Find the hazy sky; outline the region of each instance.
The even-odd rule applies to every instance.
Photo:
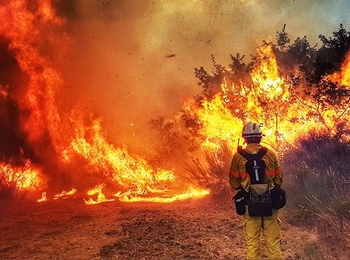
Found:
[[[286,30],[292,40],[306,35],[311,43],[317,43],[319,33],[331,37],[333,31],[337,31],[341,22],[348,31],[350,27],[350,0],[276,0],[272,1],[256,0],[167,0],[112,0],[108,1],[94,0],[68,0],[57,9],[67,17],[71,45],[65,59],[59,63],[65,79],[66,89],[72,97],[79,96],[79,101],[87,104],[97,110],[109,123],[109,127],[115,131],[129,131],[133,133],[137,128],[129,129],[130,122],[137,124],[148,120],[162,114],[170,115],[179,111],[183,97],[199,94],[201,90],[194,75],[194,68],[204,66],[207,70],[211,70],[211,53],[215,56],[218,62],[227,66],[230,60],[229,55],[238,53],[250,55],[265,40],[275,40],[276,33],[286,24]]]

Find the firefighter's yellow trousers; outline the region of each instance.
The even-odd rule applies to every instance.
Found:
[[[277,210],[273,210],[272,216],[266,217],[250,217],[247,212],[243,217],[244,219],[245,234],[248,252],[247,255],[247,259],[261,259],[261,250],[260,246],[261,240],[261,235],[263,235],[265,240],[266,248],[266,253],[269,259],[283,259],[280,246],[281,234],[280,223],[279,223]]]

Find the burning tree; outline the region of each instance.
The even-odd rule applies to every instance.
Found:
[[[262,141],[268,146],[275,149],[281,157],[288,149],[299,147],[298,141],[307,136],[321,136],[326,135],[344,142],[349,142],[349,103],[350,99],[349,74],[349,53],[350,34],[341,24],[338,32],[334,32],[333,37],[327,39],[324,35],[320,35],[320,39],[323,44],[320,48],[311,47],[306,36],[297,39],[291,44],[284,25],[281,31],[277,32],[277,44],[265,42],[259,47],[249,63],[244,63],[242,55],[231,56],[232,62],[227,68],[216,63],[212,56],[214,70],[212,75],[202,67],[195,69],[195,74],[203,93],[183,106],[183,118],[197,149],[222,154],[222,147],[228,145],[231,154],[237,147],[241,133],[241,128],[244,123],[250,120],[263,123],[265,136]],[[189,170],[196,176],[196,167],[199,176],[203,176],[203,163],[194,162],[195,167]],[[221,157],[222,166],[229,156],[226,155]],[[226,177],[225,169],[222,169],[222,176]],[[204,169],[210,173],[210,165]],[[211,183],[210,178],[206,177],[206,182]],[[215,160],[210,164],[216,164]]]
[[[202,95],[184,109],[184,117],[186,125],[190,120],[197,123],[198,132],[203,136],[220,141],[232,143],[240,135],[235,128],[248,120],[252,120],[264,123],[269,145],[279,147],[278,142],[282,143],[283,138],[291,145],[299,137],[311,131],[319,133],[326,131],[330,135],[334,136],[338,134],[338,130],[349,118],[349,84],[347,80],[348,61],[350,54],[346,51],[349,47],[350,41],[349,32],[341,25],[339,31],[334,33],[334,37],[329,39],[322,35],[319,36],[323,44],[321,48],[311,47],[306,37],[296,39],[293,44],[289,44],[289,39],[284,26],[281,32],[277,32],[277,44],[265,42],[258,49],[251,62],[247,64],[243,63],[243,55],[231,56],[233,62],[227,68],[217,64],[213,58],[214,68],[212,76],[202,67],[194,70],[202,90]],[[214,116],[204,117],[206,113],[216,114],[219,119],[228,119],[225,123],[207,119],[214,119]],[[233,136],[230,132],[235,131],[234,140],[230,140]],[[219,134],[222,128],[228,129],[223,131],[224,135]],[[346,140],[349,136],[343,136]]]

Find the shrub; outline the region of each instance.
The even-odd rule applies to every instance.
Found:
[[[306,139],[300,140],[300,147],[287,153],[284,158],[282,164],[285,177],[285,184],[289,199],[289,209],[295,213],[290,215],[289,221],[294,224],[304,225],[308,225],[308,228],[315,228],[320,234],[320,238],[328,245],[332,243],[347,248],[350,243],[350,170],[350,144],[333,139],[327,136],[311,136]]]

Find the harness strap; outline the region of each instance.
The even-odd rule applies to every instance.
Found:
[[[240,146],[239,146],[237,150],[239,154],[243,156],[244,158],[248,159],[252,158],[250,159],[254,159],[256,158],[260,159],[267,153],[268,149],[266,147],[262,147],[256,154],[251,154],[247,152]]]

